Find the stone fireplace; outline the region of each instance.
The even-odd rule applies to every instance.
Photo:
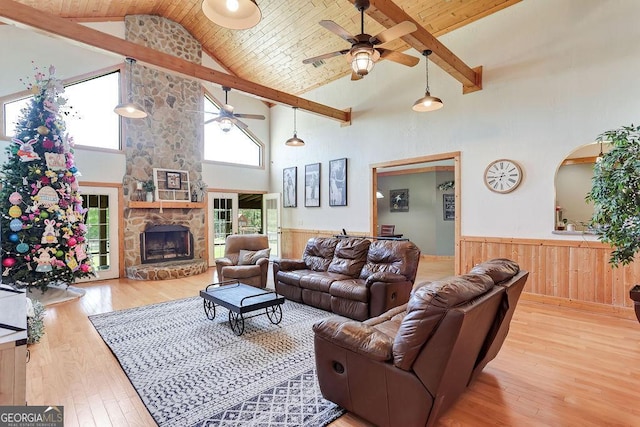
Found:
[[[188,227],[180,225],[149,225],[140,236],[140,254],[142,264],[193,259],[193,236]]]
[[[123,119],[124,140],[122,149],[126,159],[126,169],[123,179],[124,209],[124,261],[127,278],[144,280],[157,280],[182,277],[207,271],[206,206],[191,203],[173,204],[150,203],[144,206],[130,204],[135,201],[136,183],[153,179],[153,168],[181,171],[188,171],[191,183],[202,178],[202,158],[203,120],[201,115],[190,113],[203,109],[203,91],[201,82],[136,63],[132,70],[132,100],[142,106],[149,116],[144,119]],[[173,55],[197,64],[201,64],[202,50],[200,44],[179,24],[163,17],[147,15],[127,15],[125,19],[125,37],[129,41]],[[170,238],[160,236],[160,230],[166,227],[173,227],[166,232]],[[157,225],[160,229],[150,230],[149,224]]]

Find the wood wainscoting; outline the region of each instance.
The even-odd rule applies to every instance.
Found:
[[[530,274],[524,290],[527,294],[527,298],[560,305],[588,308],[592,310],[607,312],[625,317],[633,318],[633,303],[628,294],[634,284],[640,283],[640,261],[623,267],[612,268],[608,262],[611,251],[609,246],[598,241],[554,240],[462,236],[460,240],[460,258],[457,271],[468,272],[475,264],[491,258],[508,258],[517,262],[522,269],[528,270]]]

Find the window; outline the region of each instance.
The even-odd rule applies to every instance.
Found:
[[[215,121],[204,125],[204,160],[251,166],[261,166],[263,146],[257,141],[256,137],[247,130],[243,130],[234,125],[228,132],[223,132]],[[207,94],[205,94],[204,102],[205,110],[205,122],[219,113],[219,108],[215,101]]]
[[[111,263],[111,256],[109,244],[109,197],[106,195],[82,195],[83,201],[83,205],[87,210],[85,220],[88,230],[86,238],[87,238],[88,251],[94,267],[97,271],[108,269]]]
[[[65,117],[66,130],[73,139],[76,145],[119,150],[120,146],[120,118],[112,109],[119,103],[120,83],[120,72],[116,71],[87,79],[65,84],[65,91],[63,95],[67,100],[67,106],[71,107],[70,115]],[[13,136],[17,122],[21,117],[21,110],[29,105],[31,97],[17,98],[3,103],[4,123],[3,135]]]

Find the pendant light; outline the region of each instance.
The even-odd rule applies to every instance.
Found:
[[[443,107],[443,103],[441,99],[434,97],[430,95],[429,87],[428,74],[428,56],[433,52],[430,50],[424,50],[423,55],[425,56],[426,72],[426,87],[425,96],[417,100],[414,104],[412,108],[414,111],[421,112],[431,111],[439,109]]]
[[[252,28],[260,22],[262,16],[261,11],[255,0],[203,0],[202,5],[202,10],[206,17],[214,23],[225,28],[237,30],[242,30]]]
[[[600,152],[596,159],[596,163],[598,163],[602,161],[604,155],[603,150],[603,144],[601,140],[600,142]]]
[[[293,107],[294,115],[294,132],[293,137],[288,139],[285,143],[286,146],[300,147],[305,145],[305,142],[301,139],[297,137],[296,117],[296,113],[297,107]]]
[[[143,118],[147,117],[147,114],[142,107],[132,101],[132,90],[133,70],[133,66],[136,62],[135,59],[127,57],[125,60],[128,65],[127,84],[128,89],[127,94],[127,102],[118,104],[114,109],[114,112],[123,117],[130,118]]]

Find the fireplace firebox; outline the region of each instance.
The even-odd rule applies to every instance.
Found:
[[[185,260],[194,258],[193,251],[193,236],[188,227],[180,225],[151,225],[146,228],[144,232],[140,234],[140,241],[141,263],[153,263],[177,260]]]

